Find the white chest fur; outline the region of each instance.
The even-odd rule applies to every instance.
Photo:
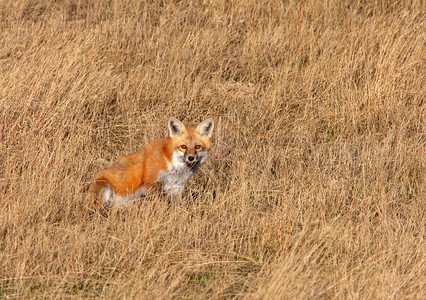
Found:
[[[204,162],[207,156],[207,152],[199,153],[200,158],[196,164],[190,168],[185,162],[184,154],[179,151],[173,151],[172,162],[168,164],[168,172],[164,171],[159,172],[158,181],[163,184],[163,188],[166,193],[170,195],[177,195],[181,194],[184,188],[187,181],[192,178],[199,168]]]

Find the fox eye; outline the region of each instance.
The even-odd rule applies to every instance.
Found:
[[[186,150],[187,148],[187,146],[185,145],[181,145],[179,146],[182,150]]]
[[[201,145],[196,145],[195,148],[196,150],[200,150],[201,149]]]

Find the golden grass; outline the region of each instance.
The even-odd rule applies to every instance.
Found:
[[[356,299],[360,298],[425,299],[425,215],[425,54],[426,26],[423,0],[400,3],[381,1],[107,1],[0,1],[0,298],[85,297],[122,298],[157,298]],[[120,156],[138,150],[147,142],[167,135],[166,123],[170,115],[194,123],[211,116],[216,120],[214,147],[206,164],[191,182],[182,198],[169,204],[167,198],[153,194],[128,208],[104,213],[85,201],[85,188],[97,171],[114,163]]]

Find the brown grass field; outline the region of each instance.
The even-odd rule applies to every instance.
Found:
[[[423,1],[242,1],[95,1],[0,0],[0,299],[63,298],[222,299],[227,298],[270,299],[426,299],[425,107],[426,87],[426,7]],[[215,121],[213,148],[206,164],[190,182],[181,198],[174,200],[155,192],[124,209],[105,210],[86,200],[86,188],[98,171],[115,163],[121,156],[139,150],[145,143],[166,136],[169,116],[195,124],[211,116]]]

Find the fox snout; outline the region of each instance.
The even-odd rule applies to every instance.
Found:
[[[188,153],[184,154],[183,158],[185,163],[190,167],[195,165],[200,162],[203,163],[205,159],[206,153],[204,152],[201,152],[197,153]]]
[[[184,160],[186,164],[191,165],[192,165],[198,162],[199,158],[198,159],[198,154],[196,153],[186,153],[184,156]]]

